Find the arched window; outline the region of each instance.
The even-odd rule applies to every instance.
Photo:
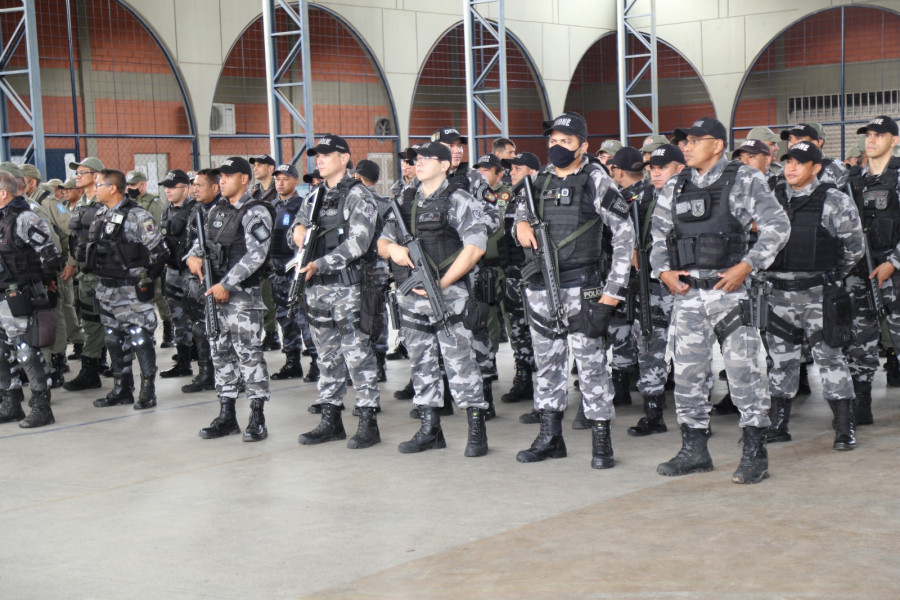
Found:
[[[333,133],[345,137],[350,145],[352,161],[367,158],[380,164],[382,172],[379,189],[385,193],[397,175],[396,153],[399,149],[395,112],[384,77],[372,54],[354,31],[334,13],[321,7],[309,5],[310,46],[314,129],[318,133]],[[230,51],[223,67],[215,93],[211,127],[211,152],[213,165],[228,156],[269,153],[267,91],[262,18],[259,17],[243,32]],[[297,132],[297,138],[282,139],[282,155],[287,161],[305,147],[305,138],[286,110],[280,107],[281,133]],[[280,62],[285,60],[295,38],[282,38],[277,45]],[[288,16],[279,9],[274,17],[282,22],[277,26],[280,31],[288,29]],[[290,68],[299,80],[302,65],[299,54]],[[295,104],[303,114],[303,101],[298,88]],[[304,160],[297,163],[302,172]]]
[[[777,130],[799,122],[821,123],[826,131],[825,156],[843,157],[847,148],[857,144],[856,131],[860,125],[881,114],[896,116],[900,109],[900,15],[882,8],[849,6],[824,10],[806,17],[790,26],[774,38],[758,56],[744,78],[733,113],[733,137],[741,139],[751,127],[766,125]]]
[[[46,176],[64,178],[68,161],[97,155],[107,167],[127,171],[138,167],[147,171],[152,187],[171,168],[192,169],[196,164],[195,130],[188,102],[178,74],[160,41],[133,11],[117,0],[36,0],[36,19],[48,171]],[[11,131],[22,130],[25,126],[17,112],[6,107]],[[26,65],[24,42],[19,44],[12,64]],[[24,150],[30,140],[15,137],[11,142],[13,152]],[[28,80],[23,76],[15,86],[17,92],[27,98]],[[4,43],[10,39],[12,22],[2,19]]]
[[[464,27],[459,23],[446,32],[435,44],[425,61],[419,75],[412,104],[409,135],[411,144],[420,143],[429,138],[439,127],[452,126],[466,133],[466,96]],[[543,159],[545,151],[541,127],[542,121],[548,119],[547,100],[535,67],[519,41],[507,29],[507,56],[508,124],[509,138],[515,143],[519,152],[525,151],[534,152]],[[499,137],[499,131],[487,118],[476,124],[479,130]],[[489,144],[486,148],[470,149],[471,154],[490,152]],[[483,27],[476,22],[474,36],[477,40]],[[499,108],[488,103],[499,118]],[[496,69],[492,73],[496,85]],[[488,78],[488,87],[492,86]]]
[[[585,116],[588,126],[591,150],[595,152],[604,139],[619,138],[618,104],[617,33],[609,33],[602,37],[585,53],[574,72],[565,103],[565,110],[577,112]],[[658,71],[659,133],[666,135],[673,133],[675,128],[688,125],[702,116],[715,116],[708,90],[696,71],[678,51],[659,39],[657,51]],[[634,115],[629,115],[629,131],[645,131],[647,126]],[[650,93],[649,70],[635,89],[635,93]],[[640,98],[635,103],[649,115],[650,98]],[[631,146],[641,147],[644,135],[633,135],[629,141]],[[638,40],[628,40],[636,46],[628,49],[629,54],[638,53]]]

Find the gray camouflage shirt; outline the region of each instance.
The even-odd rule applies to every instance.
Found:
[[[157,250],[162,250],[163,238],[162,233],[157,224],[156,220],[150,212],[141,208],[136,202],[132,201],[135,205],[125,216],[123,223],[122,240],[128,242],[138,242],[150,251],[151,256],[155,254]],[[111,207],[102,206],[97,213],[96,219],[109,222],[117,218],[120,213],[116,212],[128,198],[124,197],[119,203]],[[139,277],[146,269],[142,267],[129,268],[129,277]]]

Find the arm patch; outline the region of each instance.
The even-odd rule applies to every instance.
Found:
[[[46,243],[48,239],[48,236],[35,226],[33,225],[29,227],[27,234],[28,240],[34,245],[39,247]]]
[[[250,233],[260,243],[264,242],[271,237],[271,233],[267,225],[261,220],[256,220],[250,227]]]
[[[606,193],[601,203],[601,207],[615,214],[621,218],[629,218],[630,212],[628,204],[614,188],[610,187]]]

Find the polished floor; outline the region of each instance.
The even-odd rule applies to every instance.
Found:
[[[104,392],[54,393],[55,425],[32,432],[12,424],[0,425],[0,533],[0,599],[95,598],[186,599],[279,598],[517,599],[522,598],[874,599],[900,597],[900,393],[885,389],[883,373],[875,381],[876,424],[861,428],[856,452],[831,451],[831,416],[812,370],[813,395],[795,404],[791,443],[770,445],[771,479],[751,487],[729,482],[741,452],[736,416],[714,417],[710,448],[717,468],[711,473],[668,479],[655,474],[656,464],[673,456],[681,444],[671,407],[667,412],[668,433],[637,440],[624,434],[640,415],[638,393],[633,406],[621,407],[612,431],[617,467],[604,472],[590,469],[590,431],[573,431],[565,420],[569,457],[526,466],[515,461],[515,452],[529,445],[538,429],[517,423],[517,416],[531,407],[498,404],[499,417],[488,425],[491,453],[480,460],[463,458],[466,428],[463,414],[443,419],[448,449],[401,456],[396,447],[416,430],[407,402],[392,400],[392,393],[407,382],[408,361],[392,361],[383,389],[382,444],[367,450],[348,450],[343,442],[300,447],[295,438],[319,421],[305,410],[315,397],[314,384],[272,381],[272,402],[266,407],[270,438],[258,444],[242,443],[239,436],[204,441],[196,435],[218,412],[214,393],[181,395],[184,379],[159,380],[159,408],[139,414],[130,407],[94,408],[90,402]],[[498,356],[503,377],[494,387],[497,397],[511,384],[512,358],[506,345]],[[282,366],[282,354],[269,352],[271,371]],[[243,426],[249,410],[242,398],[238,412]],[[356,423],[347,410],[344,421],[351,436]],[[163,350],[159,364],[166,368],[171,350]]]

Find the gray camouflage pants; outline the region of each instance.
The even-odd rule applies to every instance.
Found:
[[[532,369],[534,360],[531,336],[524,310],[524,299],[521,286],[522,282],[519,267],[506,267],[503,289],[502,305],[507,324],[507,333],[516,363],[527,365]]]
[[[632,325],[632,335],[638,350],[638,359],[640,375],[636,385],[643,395],[663,395],[668,372],[666,357],[669,324],[674,300],[664,285],[657,280],[651,278],[650,285],[651,316],[653,321],[652,334],[649,341],[649,348],[645,349],[643,343],[641,333],[641,325],[639,319],[635,319]]]
[[[877,346],[881,333],[879,319],[869,303],[866,283],[855,271],[844,280],[856,302],[857,313],[854,319],[854,340],[847,349],[850,370],[853,380],[871,384],[880,365]],[[882,289],[882,298],[888,314],[885,319],[890,334],[896,345],[900,340],[900,303],[898,303],[897,290],[900,285],[900,272],[896,272],[890,279],[884,282]]]
[[[189,314],[189,303],[191,299],[189,293],[191,275],[189,270],[180,271],[167,267],[165,282],[165,295],[169,308],[174,334],[173,338],[176,345],[191,345],[193,341],[192,326]]]
[[[269,400],[269,391],[267,366],[262,348],[263,320],[264,307],[259,285],[245,289],[231,291],[228,302],[217,305],[218,309],[219,334],[212,346],[212,361],[215,374],[215,384],[218,397],[223,402],[237,400],[239,383],[243,379],[247,398],[251,400],[256,399]]]

